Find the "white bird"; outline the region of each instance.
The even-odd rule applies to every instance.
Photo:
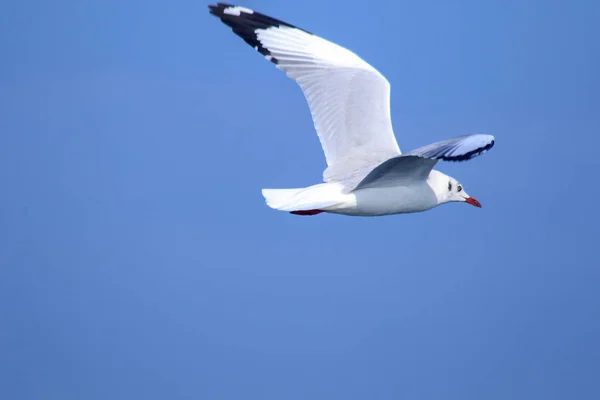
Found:
[[[209,12],[216,16],[246,42],[298,83],[308,103],[316,130],[325,154],[327,167],[323,174],[323,183],[296,189],[263,189],[262,193],[271,208],[299,215],[313,215],[324,212],[358,216],[376,216],[424,211],[449,202],[464,202],[481,208],[479,201],[469,196],[457,180],[432,168],[440,161],[465,161],[480,155],[493,147],[495,138],[491,135],[473,134],[442,141],[402,154],[393,133],[390,111],[390,84],[382,74],[351,51],[295,26],[243,7],[220,3],[209,6]]]

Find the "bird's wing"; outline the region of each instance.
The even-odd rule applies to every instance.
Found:
[[[294,26],[246,8],[222,3],[209,6],[210,13],[218,17],[239,36],[299,84],[308,103],[316,130],[325,154],[328,167],[323,174],[326,182],[347,180],[351,177],[363,173],[365,164],[370,167],[367,171],[384,161],[401,153],[393,133],[390,112],[390,84],[383,75],[351,51]]]
[[[411,151],[404,155],[413,155],[425,158],[448,161],[465,161],[476,157],[484,153],[489,150],[494,146],[495,142],[494,136],[481,134],[473,134],[453,138],[431,144]]]
[[[374,186],[397,185],[402,179],[425,179],[439,160],[450,161],[466,161],[483,154],[494,146],[495,141],[492,135],[473,134],[454,138],[434,143],[414,150],[383,162],[371,171],[355,186],[353,190]]]
[[[364,189],[370,187],[380,187],[404,185],[409,185],[412,181],[426,179],[438,160],[413,156],[401,155],[385,161],[367,173],[365,177],[357,182],[348,182],[345,186],[346,190],[353,190]]]

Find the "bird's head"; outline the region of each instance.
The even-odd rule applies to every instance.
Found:
[[[439,204],[450,202],[464,202],[480,208],[482,207],[479,201],[467,194],[462,184],[455,179],[438,171],[433,170],[429,178],[428,182],[430,186],[434,191],[437,197]]]

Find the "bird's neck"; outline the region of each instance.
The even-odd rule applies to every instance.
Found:
[[[427,183],[435,194],[438,202],[438,204],[444,203],[446,201],[448,189],[447,188],[450,177],[434,169],[432,169],[427,179]]]

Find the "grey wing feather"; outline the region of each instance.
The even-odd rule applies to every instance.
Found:
[[[349,182],[347,186],[350,190],[357,190],[372,186],[382,187],[387,185],[393,186],[417,179],[425,179],[439,160],[450,161],[466,161],[481,155],[493,147],[495,142],[494,137],[490,135],[475,134],[458,137],[434,143],[384,161],[371,171],[365,174],[362,170],[364,179],[358,181],[357,185],[349,187],[356,182]]]
[[[495,143],[494,136],[490,135],[477,134],[454,137],[453,138],[431,144],[406,153],[405,155],[412,155],[439,160],[450,161],[465,161],[476,157],[484,153],[493,147]]]
[[[380,187],[393,186],[397,186],[401,184],[410,184],[412,181],[426,178],[438,160],[423,158],[418,156],[402,155],[390,159],[384,162],[368,173],[362,181],[356,186],[354,190],[362,189],[374,186]]]

